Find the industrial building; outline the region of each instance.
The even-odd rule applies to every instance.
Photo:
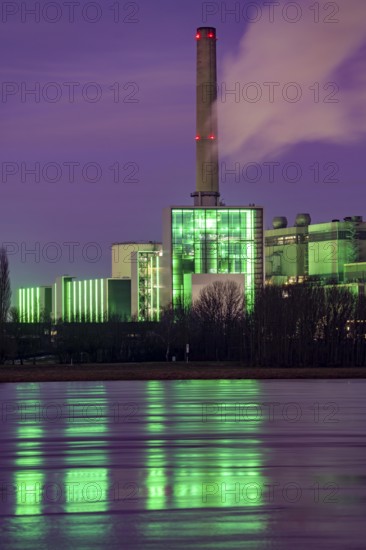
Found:
[[[132,255],[139,252],[161,252],[162,248],[162,244],[157,242],[150,241],[146,242],[132,242],[129,241],[125,242],[121,242],[112,244],[111,269],[111,277],[121,279],[131,279],[132,273],[132,265],[137,262],[137,257]]]
[[[130,242],[114,243],[112,246],[112,279],[126,279],[131,281],[131,305],[129,315],[131,318],[143,321],[158,320],[160,315],[160,259],[162,255],[162,244],[157,242],[150,241],[148,242]]]
[[[287,219],[283,217],[276,217],[273,221],[273,229],[265,231],[265,260],[266,282],[270,284],[287,284],[303,282],[309,282],[323,284],[342,284],[351,282],[351,278],[357,277],[359,282],[365,282],[365,268],[362,262],[366,262],[366,223],[361,216],[352,216],[346,217],[342,220],[335,219],[328,223],[311,224],[310,214],[299,214],[296,218],[294,226],[287,228]]]
[[[57,277],[53,286],[45,287],[34,287],[18,289],[18,302],[19,318],[21,322],[31,323],[49,319],[71,322],[101,322],[106,321],[116,316],[123,320],[130,319],[131,311],[131,280],[102,279],[80,280],[68,275]]]
[[[327,285],[338,284],[346,286],[359,293],[364,292],[366,277],[366,225],[361,216],[352,216],[313,225],[309,214],[298,214],[293,226],[288,227],[286,216],[274,217],[272,229],[263,232],[263,208],[258,206],[226,206],[220,202],[217,102],[216,29],[212,27],[199,27],[196,33],[196,183],[192,206],[171,206],[163,209],[163,242],[115,242],[111,248],[111,278],[80,281],[70,276],[58,277],[52,287],[21,288],[18,292],[19,318],[26,322],[37,322],[44,316],[52,316],[53,320],[102,322],[114,316],[127,320],[151,321],[159,319],[162,307],[188,305],[197,298],[201,289],[215,280],[235,280],[243,289],[246,308],[250,311],[257,291],[264,284],[283,284],[306,283]]]
[[[196,188],[192,194],[193,206],[166,207],[163,214],[163,242],[117,242],[112,245],[111,278],[81,281],[69,276],[58,277],[52,288],[52,297],[44,307],[54,320],[101,322],[115,314],[124,319],[136,319],[142,321],[158,320],[163,306],[189,304],[199,295],[199,290],[214,280],[233,280],[242,286],[247,309],[252,307],[255,293],[264,283],[264,258],[263,209],[258,206],[226,206],[220,203],[219,178],[217,101],[216,29],[211,27],[199,27],[196,32],[197,56],[196,89]],[[29,296],[38,295],[36,289],[22,289],[18,304],[27,320],[32,323],[36,318],[34,301]]]
[[[216,280],[230,279],[232,274],[245,274],[244,294],[248,305],[253,303],[255,289],[263,285],[263,209],[256,207],[233,207],[219,206],[215,207],[173,207],[165,209],[163,219],[163,239],[162,278],[163,284],[162,299],[165,304],[173,303],[173,305],[190,304],[192,300],[192,276],[195,275],[196,285],[200,276],[204,279],[205,274],[217,274]]]
[[[263,246],[263,208],[254,206],[225,206],[220,203],[219,178],[218,137],[217,108],[216,29],[211,27],[199,27],[196,34],[197,50],[196,81],[196,189],[191,195],[194,200],[194,207],[181,206],[166,208],[163,213],[162,304],[166,306],[172,302],[173,306],[192,303],[192,276],[195,275],[196,285],[200,277],[203,281],[206,275],[217,274],[217,280],[230,279],[233,274],[245,274],[245,286],[244,290],[246,307],[251,307],[254,299],[255,291],[264,284]]]
[[[97,322],[106,321],[115,316],[123,320],[129,319],[131,311],[131,284],[130,280],[122,280],[109,278],[103,279],[79,280],[73,277],[67,276],[62,276],[57,278],[53,287],[52,314],[52,319],[70,322],[80,321]]]

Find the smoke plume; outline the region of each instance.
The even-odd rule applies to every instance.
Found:
[[[219,113],[220,150],[223,155],[245,158],[249,161],[258,161],[284,153],[291,147],[301,142],[320,142],[347,143],[357,140],[366,133],[366,35],[365,30],[366,0],[339,0],[335,2],[310,2],[292,3],[301,7],[301,18],[292,24],[288,19],[296,19],[300,13],[293,9],[283,13],[284,2],[279,2],[271,12],[263,10],[260,20],[249,25],[241,41],[237,54],[224,62],[219,81],[218,109]],[[320,11],[314,11],[317,4]]]

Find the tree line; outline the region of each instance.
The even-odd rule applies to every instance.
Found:
[[[1,322],[0,362],[22,362],[32,360],[37,363],[43,355],[59,363],[170,361],[175,357],[177,361],[191,360],[200,361],[240,361],[243,365],[265,367],[366,366],[366,298],[362,295],[356,295],[343,287],[311,285],[266,286],[257,291],[251,310],[247,309],[242,290],[236,283],[216,281],[202,290],[198,299],[191,305],[182,304],[174,309],[170,306],[162,310],[159,322],[127,322],[115,316],[103,323],[83,322],[54,322],[50,319],[43,318],[39,322],[30,324],[20,322],[16,310],[12,310],[12,321]],[[187,343],[190,351],[187,356]]]

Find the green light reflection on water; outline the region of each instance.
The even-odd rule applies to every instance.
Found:
[[[189,425],[196,426],[198,421],[197,398],[201,398],[207,388],[207,381],[192,381],[188,384],[174,385],[153,381],[146,383],[146,400],[148,412],[147,432],[152,435],[159,434],[162,438],[149,440],[146,458],[146,510],[162,510],[168,508],[184,509],[205,508],[259,507],[263,505],[263,495],[258,493],[255,486],[264,487],[266,479],[262,472],[263,464],[263,456],[259,440],[253,436],[263,422],[260,417],[236,425],[221,421],[223,417],[217,416],[206,423],[202,423],[202,436],[196,432],[194,439],[189,432]],[[232,382],[221,380],[210,386],[209,401],[220,403],[225,399],[224,387],[230,388]],[[257,381],[241,381],[246,397],[250,396],[250,404],[256,404],[255,398],[259,395],[260,386]],[[206,483],[213,484],[218,490],[214,498],[208,499],[207,503],[203,502],[203,488]],[[235,494],[231,499],[230,491],[238,483],[245,496],[239,503],[235,502]],[[261,520],[250,522],[250,530],[261,531],[265,529],[267,525]],[[169,422],[174,425],[176,417],[181,422],[176,424],[178,430],[173,433],[174,438],[171,445],[169,438],[170,434]],[[172,419],[165,407],[166,399],[172,402]],[[205,438],[204,432],[217,435],[215,439]],[[235,441],[226,435],[234,430],[236,436]],[[237,438],[238,428],[243,436],[241,440]],[[179,440],[179,432],[182,432],[183,441]],[[226,398],[229,402],[232,397],[229,393]],[[187,412],[182,416],[182,406]],[[239,449],[233,447],[234,442]],[[250,438],[245,436],[250,433]]]
[[[103,434],[108,435],[108,398],[104,384],[99,384],[97,406],[90,406],[91,401],[87,399],[85,403],[81,402],[79,397],[75,397],[75,391],[70,389],[67,392],[67,404],[68,410],[73,412],[64,426],[64,436],[69,445],[65,451],[64,462],[67,466],[63,474],[63,485],[66,489],[64,509],[66,513],[83,513],[106,512],[109,508],[110,489],[109,484],[109,469],[104,466],[108,463],[108,455],[107,446],[102,436]]]
[[[43,498],[43,487],[45,479],[45,475],[40,469],[44,464],[42,445],[42,440],[44,433],[43,428],[37,415],[37,409],[38,401],[28,401],[16,429],[15,469],[12,480],[15,490],[14,498],[15,502],[14,514],[18,516],[41,515],[44,503]],[[24,402],[22,401],[24,387],[18,385],[16,389],[19,396],[19,402]]]

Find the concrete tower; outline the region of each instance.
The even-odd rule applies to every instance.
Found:
[[[190,195],[194,198],[194,206],[218,206],[219,188],[218,152],[217,137],[217,111],[216,107],[217,91],[216,46],[216,29],[211,27],[199,27],[196,34],[197,51],[196,104],[196,191]]]

